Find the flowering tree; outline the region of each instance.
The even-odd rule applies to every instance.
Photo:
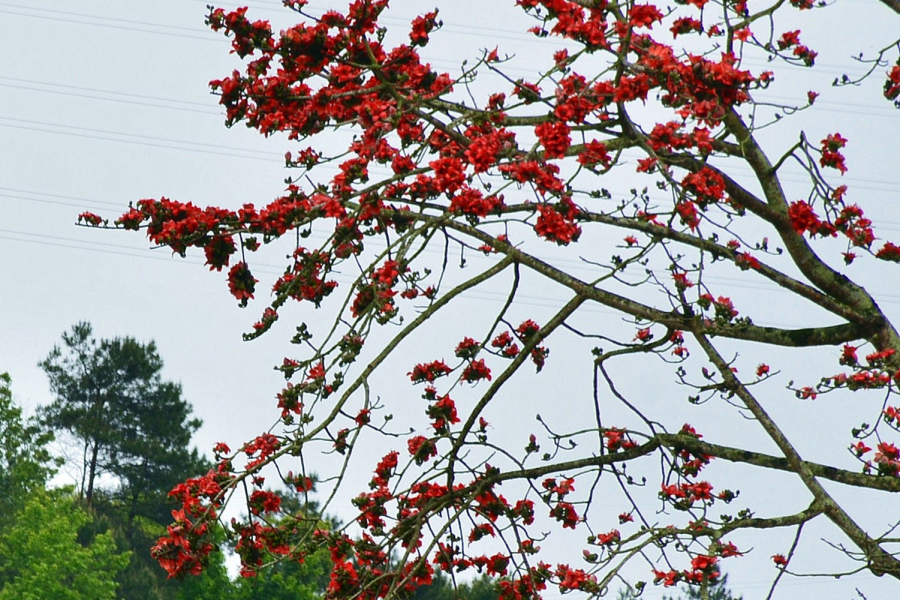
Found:
[[[229,524],[246,575],[276,560],[298,560],[324,546],[332,552],[329,598],[386,597],[431,581],[433,568],[497,575],[504,600],[538,597],[545,588],[599,595],[626,573],[664,586],[716,582],[724,559],[737,565],[751,545],[772,556],[772,578],[793,573],[793,557],[818,541],[802,534],[809,523],[831,522],[845,566],[831,574],[859,570],[900,579],[900,565],[889,519],[874,529],[862,521],[853,493],[900,492],[896,387],[900,382],[900,335],[869,292],[851,279],[855,269],[897,268],[900,246],[881,239],[841,179],[848,140],[835,130],[791,131],[790,113],[813,109],[816,91],[780,90],[796,100],[778,108],[765,99],[774,74],[745,66],[755,57],[813,68],[817,54],[783,21],[813,23],[824,8],[810,0],[676,0],[675,5],[599,0],[518,0],[509,7],[533,17],[532,35],[558,42],[531,79],[511,77],[502,47],[471,56],[457,76],[437,71],[420,57],[441,25],[436,11],[419,16],[400,33],[380,24],[388,0],[354,0],[345,11],[311,16],[304,0],[285,0],[302,22],[279,33],[240,10],[211,9],[208,25],[229,36],[246,69],[212,83],[231,124],[242,122],[266,135],[284,132],[301,146],[285,157],[292,174],[285,194],[262,207],[204,208],[169,199],[142,200],[114,222],[180,254],[201,247],[211,270],[226,271],[229,291],[245,307],[258,293],[252,254],[272,244],[290,257],[248,339],[269,332],[293,301],[321,310],[296,329],[297,353],[279,365],[289,383],[276,395],[281,424],[233,451],[220,443],[217,469],[172,491],[184,505],[154,551],[170,574],[199,573],[213,548],[210,525],[231,498],[245,498],[248,517]],[[771,407],[850,394],[860,412],[832,442],[839,451],[833,465],[812,461]],[[347,527],[327,531],[292,524],[316,515],[285,516],[278,493],[264,486],[265,475],[302,492],[314,484],[305,464],[325,452],[336,468],[320,473],[324,508],[349,495],[357,515]],[[562,375],[569,380],[581,347],[592,386],[554,399],[553,417],[542,416],[533,432],[513,417],[517,381]],[[754,303],[738,303],[723,275],[777,286],[811,323],[801,328],[756,324]],[[776,473],[795,482],[804,508],[758,514],[739,497],[742,473]],[[444,345],[427,333],[474,290],[484,288],[506,299],[451,327],[457,339]],[[617,365],[635,365],[674,386],[666,393],[679,408],[659,411],[659,404],[633,390]],[[900,64],[890,67],[891,44],[870,63],[890,102],[900,99]],[[689,402],[736,417],[715,431],[697,431],[682,416]],[[747,364],[759,347],[774,359],[824,348],[834,364]],[[544,315],[522,298],[551,289],[568,295]],[[584,555],[550,558],[555,536],[568,536]],[[763,144],[770,125],[793,136],[789,148]],[[625,175],[639,184],[625,197],[606,187]],[[882,0],[865,10],[900,13],[895,0]],[[782,548],[764,541],[783,530],[791,534]],[[362,469],[371,475],[362,486],[346,474]],[[404,354],[416,357],[399,370],[390,365]],[[801,183],[782,177],[790,168],[805,175]],[[85,212],[83,222],[103,226],[101,217]],[[335,139],[348,139],[348,146],[330,152]],[[620,318],[596,318],[597,307]]]

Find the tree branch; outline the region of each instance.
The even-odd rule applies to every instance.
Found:
[[[881,2],[896,13],[900,15],[900,0],[880,0]]]
[[[783,453],[791,471],[797,474],[833,523],[862,551],[868,564],[868,569],[875,575],[889,574],[900,581],[900,560],[882,548],[878,541],[870,537],[827,492],[817,480],[817,476],[802,458],[787,437],[747,388],[738,379],[729,365],[704,335],[695,333],[695,338],[701,346],[726,383],[734,393],[744,404]]]
[[[712,336],[739,339],[788,347],[801,347],[825,345],[835,345],[862,338],[865,330],[851,323],[828,327],[819,327],[790,330],[744,324],[734,326],[703,323],[699,318],[685,316],[673,311],[663,311],[609,291],[600,289],[569,274],[509,244],[496,246],[498,251],[511,256],[518,262],[588,299],[623,312],[629,315],[681,330],[701,331]],[[496,238],[469,225],[455,221],[447,221],[445,225],[491,245],[496,244]]]
[[[743,463],[786,472],[795,472],[787,458],[705,442],[695,437],[683,434],[658,434],[655,438],[659,439],[661,445],[674,450],[684,449],[694,454],[708,455],[732,462]],[[860,487],[896,493],[900,493],[900,477],[891,477],[865,474],[807,461],[801,461],[803,465],[813,476],[856,487]]]
[[[600,467],[633,460],[649,454],[662,447],[675,451],[687,450],[694,454],[702,454],[733,462],[746,464],[791,473],[798,472],[786,458],[705,442],[691,435],[661,433],[650,438],[647,442],[626,450],[531,468],[504,472],[485,480],[495,482],[519,479],[533,479],[556,473],[577,471],[591,467]],[[814,476],[846,485],[896,493],[900,493],[900,477],[889,477],[864,474],[813,462],[801,460],[800,466]]]

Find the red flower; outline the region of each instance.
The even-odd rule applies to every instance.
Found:
[[[694,196],[702,208],[708,204],[718,202],[724,197],[725,189],[724,181],[718,173],[709,168],[705,167],[694,173],[689,173],[683,178],[682,183],[685,190]]]
[[[526,341],[539,332],[540,326],[532,320],[528,319],[520,324],[517,328],[516,331],[522,340]]]
[[[884,97],[890,100],[896,100],[900,94],[900,59],[897,60],[897,65],[892,68],[888,75],[884,85]]]
[[[817,52],[812,50],[804,45],[799,45],[794,48],[793,55],[801,59],[806,66],[810,67],[814,65],[816,57],[819,56]]]
[[[460,358],[467,359],[471,359],[476,356],[480,349],[480,343],[471,338],[465,337],[458,345],[455,350],[455,355]]]
[[[479,359],[478,361],[474,361],[465,368],[461,376],[462,380],[468,382],[473,383],[484,379],[491,380],[492,378],[490,369],[485,364],[483,359]]]
[[[856,353],[857,347],[846,344],[843,347],[841,356],[839,360],[840,364],[850,366],[855,366],[858,362],[858,358]]]
[[[408,451],[418,465],[420,465],[437,455],[437,449],[434,441],[420,435],[411,438],[407,441]]]
[[[886,242],[881,249],[876,252],[876,258],[887,261],[896,262],[900,262],[900,247],[890,242]]]
[[[572,504],[567,502],[558,502],[550,511],[550,516],[553,517],[562,523],[563,528],[575,529],[576,525],[580,521],[580,517]]]
[[[446,433],[448,424],[455,424],[460,422],[455,403],[448,395],[444,395],[440,400],[429,406],[425,413],[433,420],[432,425],[437,434],[442,434]]]
[[[371,419],[371,411],[368,409],[361,409],[356,416],[354,420],[357,426],[361,427],[369,423]]]
[[[863,442],[859,441],[855,444],[851,445],[851,449],[857,457],[861,457],[872,449]]]
[[[433,382],[436,378],[450,373],[451,369],[442,361],[432,361],[434,362],[420,364],[416,365],[412,371],[407,373],[413,383],[429,382]]]
[[[700,223],[699,213],[694,202],[687,200],[682,200],[675,205],[675,210],[680,217],[682,222],[689,227],[693,232]]]
[[[84,222],[92,226],[98,226],[103,223],[103,219],[99,216],[91,212],[83,212],[78,215],[78,223]]]
[[[822,154],[819,162],[824,167],[831,167],[837,169],[843,174],[848,170],[844,164],[845,158],[839,151],[846,146],[847,139],[843,137],[838,133],[828,135],[825,139],[821,141],[822,147]],[[796,55],[799,48],[794,50]]]
[[[761,266],[758,260],[750,254],[746,252],[741,252],[736,254],[734,259],[735,265],[744,270],[752,269],[757,271]]]
[[[503,349],[507,347],[513,343],[513,339],[509,332],[503,332],[495,337],[491,342],[491,347]]]
[[[250,497],[248,507],[255,516],[264,513],[278,512],[281,504],[281,498],[272,492],[263,490],[255,490]]]
[[[673,272],[672,277],[675,283],[676,288],[681,291],[688,289],[694,285],[688,278],[686,273],[680,272]]]
[[[393,451],[382,457],[375,469],[375,476],[372,481],[376,488],[387,485],[388,481],[394,473],[399,463],[399,452]]]
[[[693,558],[691,562],[691,567],[695,570],[707,571],[715,566],[718,560],[718,558],[714,556],[701,555]]]
[[[671,587],[677,584],[681,578],[681,574],[677,571],[671,570],[667,572],[653,570],[654,578],[654,584],[658,584],[662,583],[664,587]]]
[[[612,160],[607,151],[606,145],[602,142],[594,140],[585,144],[583,149],[577,159],[579,163],[588,167],[593,167],[599,164],[605,168],[610,166]]]
[[[835,235],[835,228],[829,223],[821,221],[810,205],[802,200],[791,203],[788,209],[788,216],[791,222],[792,227],[799,235],[809,231],[812,236],[818,234],[824,236]]]
[[[654,172],[658,162],[658,159],[654,157],[650,157],[646,158],[637,160],[638,166],[636,170],[637,172],[652,173]]]
[[[702,23],[695,19],[688,17],[683,17],[675,20],[670,30],[673,34],[673,37],[677,37],[680,34],[685,34],[702,31]]]
[[[252,276],[252,274],[246,262],[241,262],[234,265],[230,270],[228,274],[228,283],[230,292],[239,302],[242,307],[247,305],[248,300],[254,298],[255,284],[259,281]]]
[[[792,47],[799,44],[799,38],[800,30],[794,30],[783,33],[777,43],[778,49],[783,50]]]
[[[429,40],[429,33],[439,25],[436,19],[437,15],[437,11],[433,11],[415,18],[412,22],[412,29],[409,35],[412,45],[417,46],[425,46]]]
[[[654,23],[662,20],[664,14],[655,6],[647,4],[643,5],[635,5],[628,11],[629,20],[629,24],[637,28],[642,27],[651,28]]]
[[[571,143],[569,126],[564,122],[547,122],[539,124],[535,128],[535,133],[544,149],[546,158],[563,158]]]
[[[516,81],[516,86],[513,93],[527,104],[529,104],[540,99],[541,90],[536,84],[525,82],[522,80]]]
[[[539,215],[535,227],[535,232],[541,237],[549,241],[554,241],[560,245],[567,245],[580,237],[581,229],[578,225],[574,223],[572,216],[561,214],[555,207],[545,204],[539,204],[537,208]],[[570,213],[573,211],[566,211]]]
[[[652,339],[652,335],[649,327],[647,328],[639,329],[637,333],[634,338],[635,341],[646,342]]]

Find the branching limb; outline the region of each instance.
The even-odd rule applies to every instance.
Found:
[[[877,575],[888,574],[900,580],[900,560],[882,548],[879,543],[868,535],[837,503],[816,479],[816,475],[801,457],[792,443],[747,388],[739,381],[728,363],[723,358],[705,335],[694,333],[695,338],[734,394],[740,399],[783,453],[792,471],[797,474],[833,523],[846,534],[865,555],[870,570]]]

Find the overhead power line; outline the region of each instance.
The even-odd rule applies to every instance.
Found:
[[[267,150],[261,150],[224,146],[217,144],[212,144],[145,135],[112,131],[93,128],[76,126],[19,118],[8,117],[0,115],[0,120],[27,123],[27,124],[74,130],[79,131],[120,136],[145,140],[183,144],[193,146],[216,149],[225,148],[234,151],[282,158],[283,154]]]
[[[205,28],[170,25],[163,25],[156,23],[127,19],[109,17],[98,15],[87,15],[83,13],[79,13],[43,7],[36,8],[32,6],[0,2],[0,6],[27,10],[38,11],[41,13],[46,13],[70,16],[91,18],[101,20],[114,22],[155,27],[164,27],[168,29],[179,30],[189,32],[209,32]]]
[[[38,121],[0,116],[0,127],[2,127],[76,137],[95,139],[106,141],[200,153],[270,162],[276,157],[283,161],[284,155],[276,152],[241,148],[151,136],[142,135]],[[218,149],[225,149],[230,151],[224,152]]]
[[[87,91],[138,99],[149,100],[207,108],[210,106],[208,102],[200,102],[168,97],[153,96],[100,88],[88,87],[45,81],[4,76],[0,76],[0,81],[7,81],[59,88],[82,91]]]
[[[95,94],[89,94],[67,91],[60,89],[43,89],[32,86],[0,82],[0,87],[29,91],[38,93],[60,95],[70,97],[75,97],[88,99],[96,101],[114,102],[119,103],[137,106],[142,106],[202,114],[222,116],[222,112],[211,107],[205,109],[193,108],[182,106],[168,106],[164,104],[145,102],[132,99],[99,96]]]
[[[189,255],[185,258],[163,255],[155,249],[148,248],[144,250],[124,245],[96,242],[81,239],[0,229],[0,240],[86,251],[130,258],[157,260],[199,267],[206,264],[198,257]],[[518,304],[544,308],[550,303],[561,299],[544,293],[540,294],[517,293]],[[466,293],[470,298],[501,302],[507,298],[507,294],[481,289],[475,289]],[[255,273],[279,276],[285,271],[276,265],[254,262],[252,268]],[[582,308],[582,312],[622,317],[623,313],[595,303]],[[900,296],[878,294],[879,302],[883,304],[900,305]],[[795,327],[797,323],[760,321],[758,325],[787,328]],[[354,281],[352,276],[333,273],[332,277],[345,285]],[[751,286],[731,283],[731,288],[750,289],[761,289],[757,286]],[[785,291],[771,285],[773,291]],[[719,278],[708,278],[713,281]]]
[[[25,90],[40,93],[45,93],[143,106],[203,114],[224,116],[223,110],[215,106],[210,102],[200,102],[123,92],[108,89],[94,88],[12,77],[0,76],[0,87]],[[883,118],[900,119],[900,112],[893,108],[881,105],[852,103],[832,100],[818,100],[816,107],[818,113],[826,112],[857,115],[863,110],[870,116],[876,111]],[[763,100],[767,102],[780,102],[789,105],[799,99],[767,94]],[[437,64],[446,63],[447,66],[459,66],[449,61],[433,61]],[[183,106],[169,106],[160,103],[178,104]],[[524,68],[517,71],[525,72]],[[95,92],[90,94],[80,92]],[[805,97],[799,100],[805,102]]]
[[[63,13],[71,16],[51,16],[43,13],[50,11],[0,3],[0,7],[8,6],[30,10],[38,11],[42,14],[34,14],[0,8],[0,13],[29,18],[62,22],[68,25],[77,24],[112,29],[198,40],[223,44],[227,43],[227,39],[221,36],[205,35],[193,35],[185,33],[171,32],[165,30],[175,28],[174,26],[162,25],[150,23],[144,23],[145,26],[160,29],[156,30],[129,26],[127,20],[117,19],[80,13]],[[111,22],[110,23],[94,22],[86,20],[75,20],[71,17],[79,17],[83,19],[93,19]],[[111,23],[126,23],[125,25]]]
[[[522,29],[490,27],[473,23],[469,20],[459,22],[449,21],[443,12],[440,16],[442,22],[441,31],[464,35],[480,35],[489,40],[504,39],[532,45],[558,45],[566,41],[561,37],[539,37]],[[219,2],[215,6],[247,7],[265,11],[271,15],[285,15],[290,16],[295,14],[285,8],[280,0],[255,0],[251,2],[246,1],[237,1]],[[820,73],[826,72],[833,75],[860,74],[866,71],[868,67],[856,62],[845,64],[830,63],[819,60],[816,64],[816,71]],[[381,16],[379,20],[385,23],[394,23],[401,27],[409,27],[412,16],[403,17],[387,14]],[[314,2],[306,6],[305,11],[318,16],[335,7],[331,5]],[[784,63],[777,66],[781,68],[809,73],[810,68],[794,64]],[[743,62],[763,67],[771,67],[772,63],[761,59],[745,58]],[[431,9],[424,5],[420,10],[414,10],[415,16]],[[193,2],[209,5],[209,0],[189,0]],[[539,21],[532,21],[533,25]]]
[[[155,23],[50,9],[32,7],[0,2],[0,7],[34,11],[41,14],[33,14],[0,9],[0,13],[4,13],[32,18],[60,21],[70,24],[78,24],[124,30],[225,43],[228,38],[216,35],[193,35],[179,31],[201,33],[202,29]],[[451,33],[470,35],[474,31],[479,31],[493,39],[507,39],[527,44],[532,43],[547,44],[560,43],[555,40],[538,38],[523,31],[458,23],[445,22],[443,28]],[[820,61],[817,66],[817,72],[840,76],[844,74],[861,73],[865,71],[865,66],[853,64],[842,65],[825,63]],[[808,68],[790,64],[783,64],[778,67],[809,72]],[[762,66],[771,66],[765,60],[749,59],[745,62]],[[382,18],[387,22],[395,21],[401,24],[405,24],[404,20],[398,17],[386,16]],[[109,22],[103,23],[88,21],[74,21],[72,17]],[[192,0],[206,4],[209,0]],[[44,13],[60,14],[58,18]],[[145,28],[131,27],[137,24]],[[241,6],[248,5],[244,1]]]

